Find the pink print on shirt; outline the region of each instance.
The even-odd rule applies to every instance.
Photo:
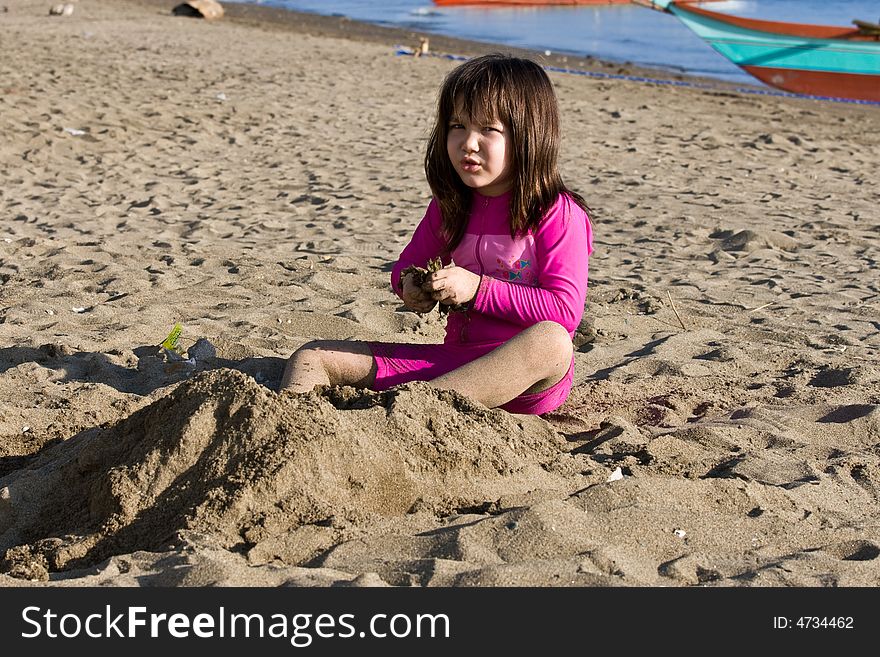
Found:
[[[530,260],[516,259],[510,264],[506,263],[500,258],[496,258],[497,267],[492,275],[497,278],[513,283],[521,283],[529,285],[537,285],[537,277],[534,272]]]
[[[509,234],[499,235],[484,234],[480,235],[465,234],[461,242],[453,252],[453,259],[456,264],[478,274],[487,274],[504,281],[537,286],[538,280],[535,265],[536,261],[535,242],[531,235],[514,240]]]

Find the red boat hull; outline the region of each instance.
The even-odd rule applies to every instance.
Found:
[[[756,66],[742,66],[743,70],[770,86],[794,93],[828,97],[839,97],[870,101],[880,102],[880,77],[854,74]]]

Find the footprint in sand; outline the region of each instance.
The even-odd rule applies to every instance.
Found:
[[[799,243],[794,239],[785,234],[769,230],[753,230],[747,229],[736,232],[729,230],[720,230],[711,234],[710,238],[720,240],[720,248],[726,252],[750,252],[764,248],[771,248],[791,252],[798,251]]]

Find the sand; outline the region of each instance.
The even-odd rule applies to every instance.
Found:
[[[742,93],[720,84],[704,89],[553,73],[564,119],[563,174],[594,208],[596,245],[584,320],[577,334],[575,387],[564,407],[544,417],[515,416],[418,383],[379,394],[340,387],[300,396],[276,392],[284,359],[310,338],[439,341],[445,317],[407,313],[389,288],[389,270],[430,200],[421,162],[438,84],[455,60],[395,55],[395,44],[415,46],[420,36],[342,20],[227,5],[227,17],[214,22],[171,16],[172,3],[80,0],[72,16],[48,16],[49,3],[2,0],[0,177],[0,584],[10,586],[809,586],[880,585],[878,510],[880,483],[880,240],[876,160],[880,147],[878,107]],[[170,359],[157,347],[179,321],[184,352],[205,338],[215,347],[189,362]],[[433,51],[470,55],[491,47],[431,37]],[[548,59],[594,71],[631,72],[626,66]]]

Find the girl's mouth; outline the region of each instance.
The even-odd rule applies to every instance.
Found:
[[[461,161],[461,166],[464,171],[471,173],[475,172],[480,169],[481,165],[478,161],[468,158]]]

